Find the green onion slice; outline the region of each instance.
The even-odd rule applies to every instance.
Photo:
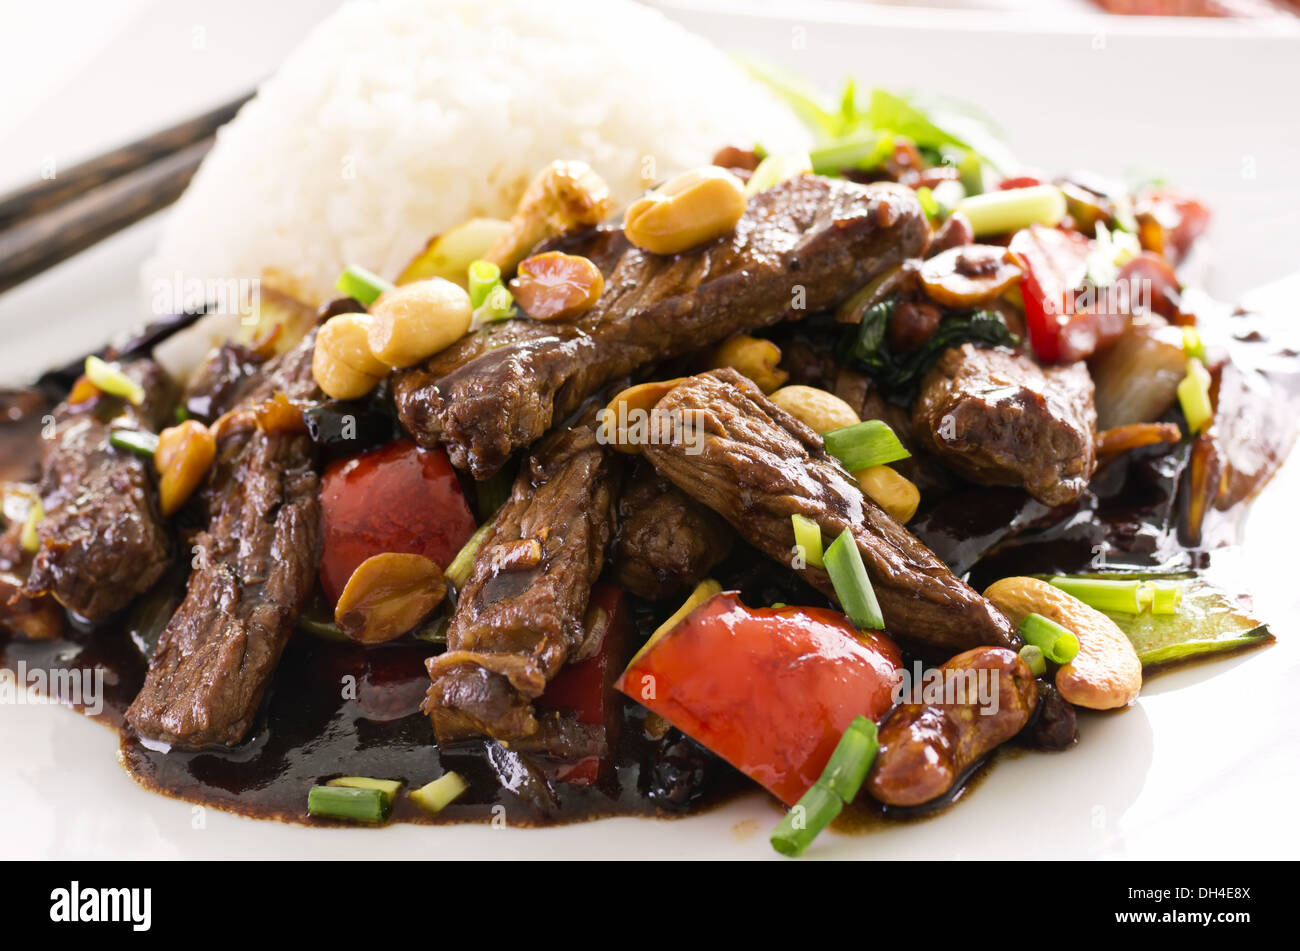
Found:
[[[873,764],[879,749],[876,725],[866,717],[857,716],[843,734],[819,779],[800,799],[771,834],[770,841],[776,851],[789,856],[800,856],[818,835],[857,795]]]
[[[1204,363],[1207,358],[1205,347],[1198,330],[1193,326],[1184,326],[1182,330],[1185,354],[1190,358],[1195,358]]]
[[[879,465],[884,465],[907,458],[911,455],[903,446],[890,426],[881,420],[868,420],[859,423],[833,430],[823,434],[823,441],[827,452],[837,458],[850,472]]]
[[[746,183],[745,192],[747,196],[752,196],[799,174],[813,171],[812,158],[806,153],[801,154],[769,155],[762,159]]]
[[[1028,187],[989,192],[967,197],[956,208],[968,218],[976,237],[1013,232],[1037,224],[1051,227],[1059,223],[1066,214],[1066,200],[1060,189],[1053,185],[1039,185]]]
[[[42,500],[38,497],[32,500],[20,534],[20,546],[26,553],[34,553],[40,550],[40,541],[37,529],[44,516]]]
[[[1159,615],[1173,615],[1178,613],[1182,598],[1182,587],[1176,584],[1144,582],[1139,594],[1145,605],[1149,607],[1152,614]]]
[[[338,279],[336,286],[338,290],[362,303],[368,309],[382,293],[394,289],[395,285],[364,268],[353,266],[345,269]]]
[[[1044,655],[1041,648],[1033,644],[1026,644],[1019,650],[1019,655],[1035,676],[1042,676],[1046,671],[1046,665]]]
[[[501,273],[500,268],[497,264],[484,260],[476,260],[469,265],[468,272],[468,287],[472,308],[476,309],[483,305],[491,291],[501,283]]]
[[[160,438],[151,432],[133,429],[111,429],[109,436],[109,443],[114,447],[122,450],[131,452],[142,457],[152,459],[156,452]]]
[[[823,557],[825,567],[843,609],[855,626],[864,630],[883,630],[885,626],[879,604],[867,574],[859,551],[850,529],[846,529],[826,550]]]
[[[510,319],[516,315],[513,296],[504,284],[498,283],[489,290],[482,304],[474,309],[471,322],[471,330],[480,329],[487,324],[502,320]]]
[[[1187,361],[1187,374],[1177,387],[1177,393],[1180,405],[1191,433],[1198,433],[1213,420],[1213,409],[1210,397],[1210,374],[1199,359],[1192,357]]]
[[[465,792],[469,785],[458,773],[451,771],[411,793],[410,798],[419,806],[427,811],[435,814],[439,812]]]
[[[1058,664],[1067,664],[1077,655],[1079,647],[1077,637],[1071,632],[1048,618],[1031,612],[1020,623],[1019,632],[1023,640],[1028,644],[1038,647],[1046,659]]]
[[[122,398],[132,405],[137,406],[141,405],[145,398],[145,391],[141,385],[123,372],[122,368],[117,363],[109,363],[94,355],[86,357],[84,368],[85,376],[96,388],[105,393]]]
[[[458,590],[462,588],[469,579],[477,553],[487,535],[492,523],[490,520],[479,527],[452,560],[444,573],[444,578],[448,581]]]
[[[318,785],[311,788],[308,798],[308,811],[311,816],[317,817],[376,823],[384,820],[388,813],[387,799],[381,790]]]
[[[327,785],[333,787],[377,790],[384,796],[386,804],[390,806],[401,786],[401,781],[395,780],[385,780],[366,777],[348,776],[330,780]]]
[[[802,549],[805,561],[811,567],[824,568],[822,539],[820,526],[814,521],[799,514],[792,514],[792,520],[795,540],[795,544]]]
[[[1129,581],[1055,576],[1048,580],[1054,586],[1097,610],[1118,612],[1128,614],[1138,614],[1145,608],[1141,596],[1142,582],[1138,580]]]

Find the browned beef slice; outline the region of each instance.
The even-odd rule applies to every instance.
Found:
[[[254,383],[264,358],[251,348],[227,341],[213,349],[194,373],[184,392],[183,403],[191,417],[212,421],[238,404],[247,388]]]
[[[1019,485],[1044,504],[1059,505],[1073,501],[1084,491],[1096,467],[1095,447],[1096,416],[1093,383],[1084,363],[1042,368],[1026,355],[965,345],[947,350],[925,376],[913,413],[913,433],[948,465],[975,483]]]
[[[449,628],[447,652],[427,662],[432,683],[424,704],[441,741],[484,733],[504,740],[529,736],[539,728],[531,703],[566,662],[581,657],[587,632],[585,618],[592,584],[600,573],[613,525],[618,461],[598,444],[593,426],[583,424],[554,434],[539,446],[513,486],[511,497],[497,514],[460,597]]]
[[[100,619],[120,609],[158,580],[167,566],[170,546],[168,533],[157,509],[147,461],[109,445],[110,428],[130,428],[155,431],[164,425],[176,399],[175,389],[166,373],[150,359],[127,363],[122,369],[143,387],[146,398],[138,408],[117,398],[101,396],[81,404],[62,403],[54,412],[54,434],[43,446],[40,490],[45,516],[37,527],[41,545],[24,589],[28,595],[52,594],[65,607],[87,618]]]
[[[863,186],[805,174],[754,196],[732,235],[679,255],[659,256],[642,251],[604,229],[588,233],[597,260],[607,268],[605,290],[598,304],[572,324],[536,324],[518,321],[469,336],[427,364],[399,373],[394,392],[402,422],[422,446],[446,445],[453,463],[482,479],[494,473],[514,450],[529,444],[608,381],[641,367],[708,346],[733,334],[835,306],[878,273],[922,251],[929,236],[925,218],[911,190],[891,185]]]
[[[827,546],[847,528],[852,532],[879,601],[888,631],[930,654],[943,657],[979,645],[1018,647],[1020,642],[1007,619],[952,573],[928,548],[863,494],[850,476],[824,449],[821,437],[767,399],[749,380],[726,368],[693,377],[673,388],[656,406],[653,414],[667,416],[659,425],[672,433],[671,441],[647,444],[642,451],[660,474],[725,517],[742,537],[777,561],[791,565],[794,541],[791,516],[798,513],[819,523]],[[808,566],[799,572],[818,589],[834,598],[834,589],[825,570]]]
[[[622,587],[641,597],[656,599],[678,594],[704,579],[713,568],[730,553],[735,536],[726,521],[645,466],[637,470],[626,482],[618,502],[618,533],[613,546],[613,578]]]
[[[127,720],[142,737],[190,748],[241,742],[250,727],[266,687],[315,581],[320,542],[318,484],[311,440],[295,432],[263,432],[249,406],[280,391],[294,399],[320,398],[309,371],[314,334],[301,345],[268,365],[246,404],[221,426],[216,461],[203,491],[210,524],[196,539],[194,563],[185,598],[161,636],[142,689],[127,713]]]

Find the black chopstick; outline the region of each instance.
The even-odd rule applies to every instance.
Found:
[[[72,167],[48,180],[37,181],[0,197],[0,293],[11,288],[177,200],[214,141],[214,132],[234,115],[250,97],[250,93],[186,121]]]

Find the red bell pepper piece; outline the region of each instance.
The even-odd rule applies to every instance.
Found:
[[[613,750],[621,720],[621,702],[614,692],[614,682],[623,668],[631,638],[632,622],[624,591],[609,585],[597,584],[592,591],[588,614],[600,612],[593,623],[602,625],[599,648],[593,655],[577,663],[566,666],[553,678],[535,705],[540,710],[551,710],[574,716],[578,722],[602,729],[607,750]],[[551,774],[559,781],[587,784],[597,781],[605,757],[589,756],[555,766]]]
[[[678,624],[650,642],[636,655],[615,686],[754,779],[787,804],[794,804],[820,776],[846,726],[859,714],[879,722],[892,707],[892,692],[902,663],[897,646],[883,634],[858,632],[843,614],[826,609],[797,607],[750,609],[740,602],[735,592],[722,592],[695,609]]]
[[[1043,180],[1036,176],[1030,175],[1021,175],[1003,179],[998,184],[998,190],[1010,190],[1014,189],[1038,186],[1044,184]]]
[[[1176,189],[1165,187],[1151,187],[1141,192],[1136,198],[1134,208],[1139,224],[1139,237],[1144,249],[1160,254],[1176,266],[1208,227],[1211,213],[1200,201]]]
[[[1066,354],[1063,349],[1062,332],[1070,320],[1075,289],[1082,285],[1086,272],[1086,261],[1092,245],[1090,240],[1077,232],[1032,225],[1013,235],[1009,248],[1020,257],[1025,269],[1020,285],[1024,304],[1026,326],[1032,347],[1039,359],[1048,362],[1076,358]]]
[[[331,463],[322,477],[320,492],[323,546],[319,577],[326,596],[334,603],[358,565],[371,556],[387,552],[422,554],[444,569],[477,528],[468,503],[445,453],[440,450],[421,450],[411,440],[401,440],[375,450]]]

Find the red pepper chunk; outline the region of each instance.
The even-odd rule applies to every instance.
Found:
[[[620,678],[616,688],[664,718],[772,792],[788,805],[793,805],[821,775],[846,727],[859,714],[879,722],[891,708],[893,687],[902,664],[897,646],[882,634],[858,632],[843,614],[826,609],[797,607],[748,609],[734,592],[722,592],[694,610],[676,626],[648,642]]]
[[[420,450],[411,440],[400,440],[377,449],[334,462],[325,469],[320,488],[323,547],[320,568],[321,585],[332,606],[356,568],[369,557],[387,552],[421,554],[445,569],[476,529],[475,521],[450,462],[442,450]]]
[[[1076,232],[1033,225],[1016,233],[1009,244],[1010,250],[1019,257],[1025,269],[1021,284],[1026,326],[1031,344],[1037,357],[1045,363],[1077,358],[1065,352],[1063,332],[1070,323],[1070,312],[1075,290],[1083,284],[1092,241]]]

